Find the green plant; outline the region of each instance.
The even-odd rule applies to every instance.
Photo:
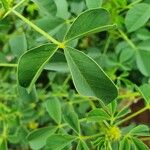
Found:
[[[150,55],[149,46],[150,34],[148,30],[150,14],[150,5],[148,1],[136,0],[137,1],[117,0],[106,1],[98,0],[93,1],[89,0],[47,0],[15,1],[1,0],[1,8],[0,15],[2,19],[0,23],[1,29],[0,38],[2,45],[1,47],[3,51],[0,55],[0,65],[3,69],[0,73],[2,80],[0,110],[0,129],[1,133],[0,142],[0,149],[4,150],[12,147],[12,149],[39,149],[58,150],[62,149],[67,150],[75,149],[80,150],[96,149],[105,150],[122,150],[126,149],[149,150],[148,145],[143,141],[149,141],[150,137],[149,125],[131,123],[127,125],[125,123],[147,110],[150,111],[150,97],[149,93],[150,89],[149,81],[150,71],[149,61]],[[144,107],[133,113],[129,107],[135,101],[143,98],[144,103]],[[47,70],[41,81],[39,78],[43,70]],[[15,69],[10,70],[6,67],[16,68],[17,79],[12,76],[15,74]]]

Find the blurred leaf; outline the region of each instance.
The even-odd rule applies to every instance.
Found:
[[[57,17],[52,16],[48,15],[50,16],[46,16],[42,18],[36,20],[35,23],[36,25],[45,31],[50,33],[51,35],[56,34],[59,29],[61,28],[62,24],[66,23],[64,22],[66,21],[62,19]]]
[[[49,150],[60,150],[67,146],[68,145],[73,141],[74,141],[76,137],[69,135],[59,135],[56,134],[51,136],[47,139],[46,146],[46,148]]]
[[[85,142],[83,141],[79,141],[77,146],[77,150],[89,150],[89,149]]]
[[[73,81],[78,92],[83,95],[88,96],[92,96],[96,97],[100,99],[106,104],[110,103],[110,102],[116,98],[118,94],[117,89],[113,83],[110,79],[98,65],[89,57],[82,52],[79,51],[70,47],[66,47],[65,50],[65,55],[72,75]]]
[[[55,3],[54,0],[31,0],[34,2],[39,6],[41,13],[48,15],[51,15],[49,14],[54,15],[55,15],[57,11],[57,8]]]
[[[148,29],[144,28],[140,28],[137,32],[136,30],[136,36],[141,40],[146,40],[150,39],[150,31]]]
[[[138,48],[142,50],[145,50],[150,52],[150,40],[147,40],[143,41],[138,44]]]
[[[131,144],[129,140],[127,138],[123,138],[119,143],[119,150],[131,150],[130,147],[131,149]]]
[[[60,100],[55,97],[52,97],[48,99],[45,103],[46,108],[50,116],[54,119],[57,124],[60,124],[61,122],[61,105],[59,101]]]
[[[86,4],[89,9],[94,8],[101,7],[103,0],[93,0],[95,1],[91,0],[86,0]]]
[[[136,148],[136,150],[149,150],[148,146],[142,142],[142,141],[135,137],[133,138],[132,139]]]
[[[25,34],[22,32],[23,33],[16,34],[12,36],[9,40],[9,42],[10,48],[12,52],[14,55],[15,56],[19,58],[27,49],[27,42]]]
[[[5,141],[4,139],[0,137],[0,150],[8,150],[7,145],[6,139]]]
[[[104,120],[109,120],[110,118],[110,116],[102,109],[98,108],[93,110],[88,113],[88,118],[86,118],[90,121],[94,121],[98,122]]]
[[[26,89],[18,85],[18,93],[21,99],[22,104],[31,102],[35,102],[39,99],[38,98],[35,86],[33,88],[31,92],[29,94],[26,90]]]
[[[136,59],[137,65],[142,74],[144,74],[146,76],[150,76],[150,68],[149,61],[150,55],[150,51],[144,50],[138,50],[136,57]]]
[[[128,30],[128,32],[132,32],[143,26],[148,20],[150,17],[150,5],[145,3],[142,3],[138,4],[134,6],[128,11],[125,19],[125,24]]]
[[[31,132],[30,133],[27,138],[32,149],[40,149],[44,146],[45,146],[47,138],[53,134],[54,134],[57,129],[53,127],[46,127],[44,128],[40,128],[35,130]]]
[[[149,132],[150,131],[148,126],[146,125],[139,125],[137,126],[132,129],[131,129],[129,133],[131,134],[129,135],[138,136],[149,136],[150,135]]]
[[[150,105],[150,85],[148,84],[143,84],[143,85],[139,87],[141,88],[138,88],[140,92],[142,95],[142,96],[144,99],[147,105]]]
[[[118,119],[121,118],[125,116],[130,113],[131,113],[131,109],[129,108],[125,108],[120,110],[119,110],[117,114],[114,116]]]
[[[8,0],[1,0],[2,3],[5,10],[6,11],[10,10],[9,9],[9,4]]]
[[[66,0],[55,0],[56,5],[57,7],[57,11],[56,16],[61,18],[66,19],[70,16],[70,14],[68,10],[68,4]]]
[[[47,64],[46,64],[44,69],[58,72],[63,73],[68,73],[69,71],[68,67],[64,54],[58,51],[59,52],[56,52]]]
[[[64,116],[65,123],[66,121],[68,124],[75,132],[80,133],[80,127],[78,118],[77,114],[73,111],[67,111],[65,115]]]

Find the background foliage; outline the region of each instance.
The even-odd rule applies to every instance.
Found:
[[[37,149],[46,150],[70,150],[72,149],[83,150],[150,150],[150,119],[149,115],[150,107],[150,50],[150,0],[1,0],[0,3],[0,100],[0,150],[8,150],[6,149],[21,150]],[[139,115],[142,119],[138,120]]]

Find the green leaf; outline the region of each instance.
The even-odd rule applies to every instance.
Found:
[[[86,0],[86,4],[89,9],[100,7],[101,7],[103,0],[93,0],[95,1],[91,0]]]
[[[137,46],[140,50],[145,50],[150,52],[150,39],[146,40],[145,40],[139,43]],[[150,36],[150,35],[149,34],[149,36]]]
[[[145,3],[141,3],[136,5],[128,11],[126,16],[125,19],[125,23],[126,27],[128,30],[128,32],[132,32],[143,26],[148,20],[150,17],[150,5]]]
[[[65,50],[65,55],[71,72],[74,84],[78,92],[83,95],[88,96],[92,96],[96,97],[100,99],[106,104],[110,103],[113,100],[117,97],[118,93],[117,89],[114,84],[111,80],[105,73],[99,65],[92,59],[86,55],[84,53],[70,47],[66,47]]]
[[[36,129],[37,130],[31,132],[28,136],[27,138],[32,149],[41,149],[46,143],[47,138],[53,134],[54,134],[54,133],[57,129],[53,127],[44,127],[46,128],[42,128]]]
[[[90,121],[98,121],[96,122],[104,120],[109,120],[110,118],[110,116],[102,109],[96,108],[98,109],[95,109],[89,112],[87,120],[88,119]]]
[[[2,3],[5,10],[6,11],[10,10],[9,9],[9,4],[7,0],[1,0]]]
[[[138,67],[142,74],[146,76],[150,76],[150,68],[149,61],[150,55],[150,51],[144,50],[138,50],[136,57],[136,62]]]
[[[52,97],[48,99],[45,104],[46,106],[46,108],[50,116],[54,119],[57,124],[60,124],[61,122],[61,106],[59,101],[60,100],[55,97]]]
[[[70,15],[68,11],[68,4],[66,0],[55,0],[56,5],[57,7],[57,11],[56,16],[62,18],[67,19]]]
[[[47,15],[52,14],[50,15],[55,15],[57,10],[56,4],[55,4],[54,0],[31,0],[34,2],[38,5],[41,12],[42,13]]]
[[[45,66],[44,69],[49,70],[50,70],[63,73],[68,73],[69,71],[68,65],[67,64],[66,59],[64,54],[59,52],[56,52],[50,60]]]
[[[60,18],[48,15],[49,16],[46,16],[36,20],[35,23],[35,24],[43,30],[47,32],[52,35],[56,34],[64,23],[66,21]]]
[[[148,145],[145,145],[142,141],[135,137],[131,139],[133,140],[131,141],[133,141],[135,146],[137,150],[148,150],[150,149],[146,146]]]
[[[7,143],[6,139],[4,139],[0,137],[0,150],[8,150],[7,145]]]
[[[9,43],[10,47],[11,50],[14,55],[14,56],[19,57],[27,50],[27,43],[26,38],[24,33],[20,33],[18,34],[13,36],[9,39]]]
[[[139,87],[141,88],[138,88],[147,105],[150,105],[150,85],[149,84],[145,84],[141,86]]]
[[[46,145],[47,150],[60,150],[67,146],[73,141],[74,141],[76,137],[69,135],[61,135],[58,134],[50,136],[47,140]]]
[[[131,134],[129,135],[138,136],[149,136],[149,131],[150,131],[148,126],[146,125],[139,125],[137,126],[132,129],[131,129],[129,133]]]
[[[35,86],[33,88],[29,94],[26,89],[20,86],[18,86],[18,92],[19,96],[21,99],[21,104],[25,105],[24,104],[26,103],[29,104],[29,102],[34,102],[34,103],[38,101],[38,98]]]
[[[65,123],[66,121],[68,124],[75,132],[80,133],[80,127],[78,118],[77,114],[73,111],[67,111],[65,115],[64,116]]]
[[[77,146],[77,150],[89,150],[89,149],[85,142],[83,141],[79,141]]]
[[[115,27],[115,25],[110,24],[110,16],[108,12],[104,9],[100,8],[102,9],[98,9],[88,10],[80,14],[75,20],[68,31],[65,37],[65,42],[69,42],[71,40],[81,37],[91,34],[106,30],[111,29]]]
[[[33,86],[43,69],[45,65],[56,51],[57,51],[57,46],[53,44],[46,44],[32,49],[28,51],[24,54],[22,56],[19,60],[18,67],[18,79],[20,86],[27,88],[29,92],[30,92]]]
[[[119,150],[131,150],[130,147],[131,144],[130,143],[128,139],[127,138],[123,138],[119,143]]]
[[[129,108],[124,108],[122,109],[115,115],[116,119],[122,118],[123,117],[130,113],[131,113],[131,109]]]

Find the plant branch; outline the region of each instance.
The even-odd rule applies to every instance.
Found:
[[[22,20],[30,26],[36,31],[41,34],[46,38],[52,42],[57,45],[61,45],[61,43],[52,37],[47,33],[33,23],[29,20],[27,19],[19,13],[17,11],[13,10],[12,11],[13,13]]]
[[[0,63],[0,67],[17,67],[19,65],[15,64],[4,63]]]
[[[133,118],[142,113],[148,109],[149,109],[149,107],[145,107],[132,114],[124,119],[117,123],[116,124],[116,125],[120,125],[125,122]]]
[[[27,0],[22,0],[12,8],[11,7],[7,13],[6,11],[6,14],[2,17],[4,18],[8,15],[9,15],[10,12],[11,14],[12,10],[14,10],[18,7]]]
[[[137,50],[137,47],[136,46],[127,36],[121,29],[118,29],[119,33],[120,33],[122,38],[135,50]]]

